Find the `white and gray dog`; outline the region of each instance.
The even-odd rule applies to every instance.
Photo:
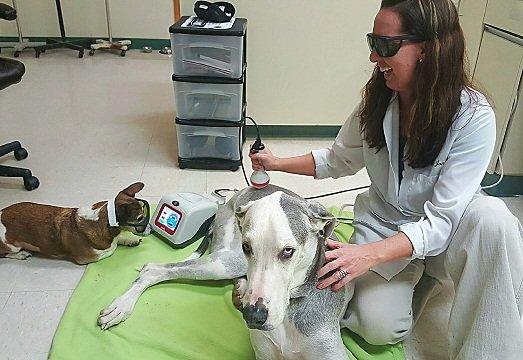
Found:
[[[325,240],[332,232],[337,220],[320,204],[307,201],[286,189],[271,185],[260,190],[249,188],[241,190],[219,209],[214,222],[209,254],[201,257],[207,246],[203,245],[186,261],[169,264],[146,264],[128,290],[100,313],[98,321],[102,329],[107,329],[125,320],[131,313],[140,295],[150,286],[164,281],[177,279],[210,280],[233,279],[235,284],[235,302],[242,312],[250,333],[251,342],[257,359],[348,359],[341,339],[339,322],[353,293],[353,287],[349,284],[337,293],[328,289],[320,290],[316,288],[318,271],[324,262]]]

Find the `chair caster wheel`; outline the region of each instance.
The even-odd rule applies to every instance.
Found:
[[[120,53],[120,56],[124,57],[126,54],[126,50],[122,50]]]
[[[35,189],[39,187],[40,183],[38,179],[36,177],[32,176],[24,179],[24,186],[26,190],[30,191]]]
[[[28,153],[26,149],[25,148],[21,148],[19,149],[14,151],[14,155],[17,160],[22,160],[28,157]]]
[[[82,49],[80,52],[79,50],[78,58],[83,58],[84,54],[84,52]]]
[[[95,49],[91,49],[90,51],[89,49],[89,56],[93,56],[95,53]]]
[[[41,57],[40,56],[41,51],[35,50],[35,57],[37,58]]]
[[[20,56],[20,51],[15,51],[14,53],[14,57],[17,58]]]

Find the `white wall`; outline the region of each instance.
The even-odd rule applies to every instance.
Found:
[[[332,0],[328,1],[306,0],[232,0],[237,10],[237,17],[248,17],[248,113],[262,124],[336,125],[343,123],[360,98],[360,91],[370,74],[373,66],[368,59],[369,53],[364,35],[372,30],[373,18],[379,7],[380,0]],[[168,38],[168,28],[173,22],[173,0],[111,0],[112,27],[114,37],[129,37],[163,39]],[[67,35],[93,37],[106,35],[104,0],[62,0]],[[54,0],[17,0],[25,36],[55,36],[59,34]],[[16,35],[14,22],[0,21],[0,36]],[[192,15],[194,1],[182,0],[181,14]]]
[[[365,34],[372,31],[373,19],[379,7],[380,0],[332,0],[328,1],[306,0],[265,0],[261,1],[243,0],[236,0],[237,17],[248,17],[248,113],[262,124],[337,125],[343,123],[360,98],[360,90],[369,77],[373,67],[369,60],[369,51],[366,43]],[[192,14],[193,1],[182,1],[182,14]]]
[[[168,28],[173,22],[173,0],[110,0],[113,36],[118,37],[127,37],[161,39],[169,39]],[[64,21],[67,35],[75,37],[88,37],[107,36],[107,28],[105,16],[105,5],[104,0],[61,0]],[[16,0],[17,5],[20,16],[24,36],[59,36],[59,28],[55,4],[55,0]],[[0,21],[0,36],[13,36],[17,35],[15,22]],[[0,0],[11,5],[11,0]]]

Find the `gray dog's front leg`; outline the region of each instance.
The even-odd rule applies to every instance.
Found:
[[[148,287],[161,282],[169,280],[183,279],[192,280],[212,280],[233,279],[239,277],[244,276],[247,270],[247,266],[244,256],[240,253],[233,251],[224,251],[213,252],[207,256],[197,259],[189,260],[178,263],[166,264],[148,264],[143,267],[138,277],[124,294],[116,299],[105,309],[101,311],[98,320],[100,327],[104,330],[116,325],[129,317],[139,297]]]
[[[321,359],[338,360],[347,360],[348,356],[341,337],[340,329],[338,327],[330,329],[319,329],[314,333],[308,336],[303,347],[305,356],[304,359],[311,360]]]
[[[319,360],[317,359],[340,360],[347,360],[348,356],[344,345],[342,341],[339,327],[333,328],[320,326],[312,333],[287,333],[285,338],[280,337],[285,333],[285,329],[278,329],[267,332],[256,330],[250,330],[251,343],[255,352],[256,360],[288,359]],[[278,339],[275,342],[274,338]]]

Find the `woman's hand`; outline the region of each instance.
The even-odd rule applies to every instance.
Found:
[[[331,250],[325,252],[326,264],[318,271],[318,277],[320,278],[331,272],[331,275],[320,281],[317,285],[317,289],[322,289],[330,286],[332,291],[337,291],[351,281],[367,272],[371,268],[379,263],[377,254],[374,247],[370,244],[357,245],[355,244],[347,244],[327,239],[326,244]]]
[[[255,154],[249,153],[250,160],[251,158],[252,169],[256,171],[267,170],[267,171],[274,170],[278,170],[278,160],[280,159],[273,155],[271,151],[267,148]]]
[[[282,158],[274,156],[268,148],[265,149],[257,153],[249,153],[253,170],[260,171],[260,170],[275,171],[279,171],[296,174],[315,176],[315,162],[311,153],[294,157]]]
[[[317,288],[322,289],[330,286],[333,291],[337,291],[354,279],[364,274],[371,268],[379,264],[411,257],[414,249],[412,244],[408,237],[402,232],[398,233],[390,237],[380,241],[372,243],[359,245],[342,243],[327,239],[326,244],[331,250],[325,252],[326,263],[318,272],[318,278],[320,278],[331,272],[329,277],[323,279],[318,283]]]

